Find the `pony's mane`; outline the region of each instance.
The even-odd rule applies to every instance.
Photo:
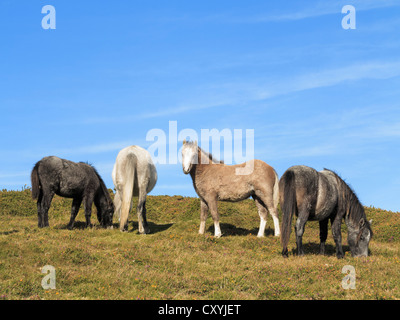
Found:
[[[224,164],[224,162],[223,160],[219,160],[214,157],[213,156],[211,153],[205,151],[197,145],[199,155],[202,153],[203,155],[209,159],[212,163],[217,164]],[[196,145],[195,142],[191,141],[189,141],[185,143],[188,145],[193,146],[195,146]]]
[[[224,161],[223,160],[219,160],[213,157],[214,156],[210,153],[205,151],[199,147],[198,148],[199,152],[203,153],[212,163],[217,164],[224,164]]]
[[[338,187],[339,199],[339,209],[346,211],[346,217],[350,220],[352,224],[357,225],[362,218],[369,225],[366,219],[365,211],[363,205],[362,205],[353,189],[334,171],[328,169],[324,169],[334,174],[336,178]]]
[[[107,201],[109,204],[113,204],[113,202],[106,186],[103,180],[95,167],[87,162],[79,162],[88,165],[91,167],[98,178],[100,183],[101,188],[104,194],[106,195]]]

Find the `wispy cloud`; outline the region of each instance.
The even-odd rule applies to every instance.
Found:
[[[350,2],[346,0],[342,0],[338,1],[331,1],[303,2],[309,5],[294,11],[287,10],[289,12],[270,14],[260,14],[249,16],[233,17],[225,16],[225,21],[241,23],[252,23],[275,22],[293,21],[317,17],[334,14],[341,14],[342,7],[349,4],[353,5],[357,11],[364,11],[389,7],[400,6],[400,2],[396,0],[354,0]],[[287,8],[286,6],[281,8]]]
[[[297,76],[291,79],[287,79],[275,85],[270,89],[264,91],[264,93],[260,92],[260,97],[264,96],[267,98],[288,93],[312,89],[337,85],[346,81],[357,81],[365,79],[387,79],[398,76],[400,75],[400,61],[388,62],[373,61],[369,62],[360,63],[338,68],[327,69],[319,72],[315,72]]]
[[[113,123],[124,123],[176,115],[198,110],[216,108],[227,106],[232,106],[248,102],[264,100],[296,92],[338,85],[347,81],[358,81],[368,79],[388,79],[393,77],[400,76],[400,61],[366,61],[337,68],[330,68],[320,71],[290,76],[289,78],[283,77],[279,79],[253,79],[245,82],[241,81],[237,82],[213,84],[203,91],[218,91],[219,95],[214,95],[200,97],[196,95],[196,102],[181,103],[175,107],[169,107],[150,112],[136,113],[138,114],[112,117],[89,118],[82,121],[86,124]],[[85,147],[83,151],[91,153],[96,153],[103,150],[116,149],[121,145],[117,143]],[[74,152],[81,152],[79,149]]]
[[[231,97],[224,100],[217,98],[214,100],[209,98],[207,102],[194,102],[182,103],[175,107],[168,107],[160,109],[150,112],[138,113],[133,115],[129,115],[113,117],[98,117],[90,118],[83,120],[84,124],[115,123],[123,123],[140,121],[142,120],[156,118],[167,116],[171,116],[195,110],[199,110],[211,108],[221,107],[229,104],[234,102]]]
[[[289,159],[323,157],[331,156],[348,157],[353,155],[368,154],[382,143],[389,142],[397,145],[400,134],[400,124],[397,119],[399,105],[372,105],[367,107],[351,109],[333,113],[329,111],[319,113],[312,117],[286,123],[273,124],[258,128],[258,132],[268,132],[258,136],[256,142],[256,156],[268,159]],[[257,146],[264,146],[259,150]]]
[[[63,148],[52,150],[54,154],[61,155],[61,156],[65,154],[71,155],[84,154],[86,155],[103,153],[115,151],[118,151],[123,148],[136,143],[126,140],[128,141],[122,141],[110,143],[103,143],[83,146],[70,148]]]
[[[288,3],[283,4],[278,12],[275,8],[275,12],[272,13],[265,9],[266,13],[247,14],[234,15],[228,12],[219,12],[203,16],[186,14],[173,17],[159,17],[158,21],[174,21],[196,23],[214,22],[221,23],[257,23],[280,22],[294,21],[318,17],[335,14],[341,14],[342,7],[346,5],[352,5],[356,8],[357,12],[400,6],[400,2],[397,0],[354,0],[350,1],[346,0],[335,0],[323,1],[305,1],[300,3],[305,6],[303,6],[297,9],[291,9],[300,2]]]

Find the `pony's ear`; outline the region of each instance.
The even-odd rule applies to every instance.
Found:
[[[186,144],[186,137],[183,141],[183,145]]]
[[[365,223],[365,222],[364,218],[361,218],[359,222],[359,226],[360,228],[364,227]]]
[[[197,148],[198,144],[197,139],[195,142],[195,145]]]
[[[371,225],[373,221],[373,219],[372,219],[370,220],[369,221],[370,226]]]

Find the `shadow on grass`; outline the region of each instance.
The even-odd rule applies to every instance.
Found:
[[[14,230],[0,232],[0,235],[9,235],[14,233],[18,233],[19,231],[14,229]]]
[[[74,223],[73,230],[75,229],[82,230],[87,229],[86,224],[86,222],[82,221],[75,221]],[[68,224],[61,224],[63,225],[54,226],[54,229],[64,230],[68,230]],[[92,228],[101,228],[100,226],[92,223],[93,224]],[[50,227],[51,229],[51,226]]]
[[[148,226],[150,230],[150,234],[154,234],[165,231],[166,230],[170,228],[173,224],[174,223],[162,224],[157,224],[150,222],[148,222]],[[136,221],[130,221],[128,225],[132,227],[128,228],[128,232],[135,232],[139,233],[139,229],[138,222]],[[119,228],[119,224],[117,224],[117,228]],[[133,226],[133,230],[132,228]]]
[[[257,235],[259,230],[258,228],[254,228],[249,230],[244,228],[238,227],[234,225],[227,223],[220,223],[220,225],[221,231],[223,236],[240,236],[253,235]],[[266,228],[264,234],[265,236],[269,236],[274,235],[274,230],[270,228]],[[210,226],[207,230],[209,232],[213,234],[214,234],[214,226]]]
[[[148,221],[148,225],[150,229],[150,234],[152,234],[164,231],[171,227],[173,225],[172,223],[166,224],[156,224]],[[128,233],[138,232],[138,222],[136,221],[129,221],[128,224]],[[86,222],[82,221],[75,221],[74,224],[73,230],[82,230],[87,229],[86,224]],[[67,230],[68,228],[67,229],[68,224],[64,224],[61,226],[56,226],[55,229]],[[93,224],[92,228],[97,229],[104,229],[98,222]],[[118,230],[119,232],[119,223],[113,223],[113,230]]]
[[[320,244],[318,243],[312,242],[314,243],[303,243],[303,248],[305,256],[306,255],[310,255],[314,254],[318,256],[320,248]],[[323,256],[336,256],[336,246],[331,244],[326,244],[325,247],[325,255]],[[293,247],[290,251],[291,256],[292,255],[297,255],[297,251],[296,247]],[[342,245],[342,248],[344,253],[350,250],[348,245]]]

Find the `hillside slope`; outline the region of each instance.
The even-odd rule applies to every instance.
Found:
[[[30,198],[30,189],[21,191],[0,191],[0,299],[337,299],[400,299],[400,280],[398,276],[400,269],[400,214],[375,208],[366,208],[367,218],[373,220],[374,237],[370,244],[371,255],[367,258],[355,259],[351,257],[347,246],[346,227],[342,226],[345,258],[341,260],[336,259],[333,239],[329,230],[327,245],[327,256],[318,256],[319,231],[318,222],[307,222],[303,241],[306,254],[303,258],[293,255],[295,243],[292,231],[289,247],[291,253],[288,259],[281,258],[280,239],[273,236],[273,218],[268,219],[265,238],[256,238],[260,220],[252,199],[237,203],[220,203],[222,237],[218,239],[213,238],[213,224],[211,218],[207,220],[206,235],[198,236],[200,199],[177,196],[149,196],[147,203],[148,221],[152,233],[148,235],[137,234],[137,218],[135,213],[130,213],[129,232],[121,233],[118,229],[118,218],[114,217],[114,230],[100,229],[94,212],[92,216],[93,228],[84,230],[84,217],[83,210],[78,214],[74,231],[66,229],[70,213],[71,200],[55,196],[49,214],[50,228],[37,229],[36,203]],[[44,290],[40,284],[44,276],[40,271],[44,265],[53,265],[56,271],[56,290]],[[342,267],[350,264],[356,269],[356,290],[344,290],[341,284],[343,278]]]

